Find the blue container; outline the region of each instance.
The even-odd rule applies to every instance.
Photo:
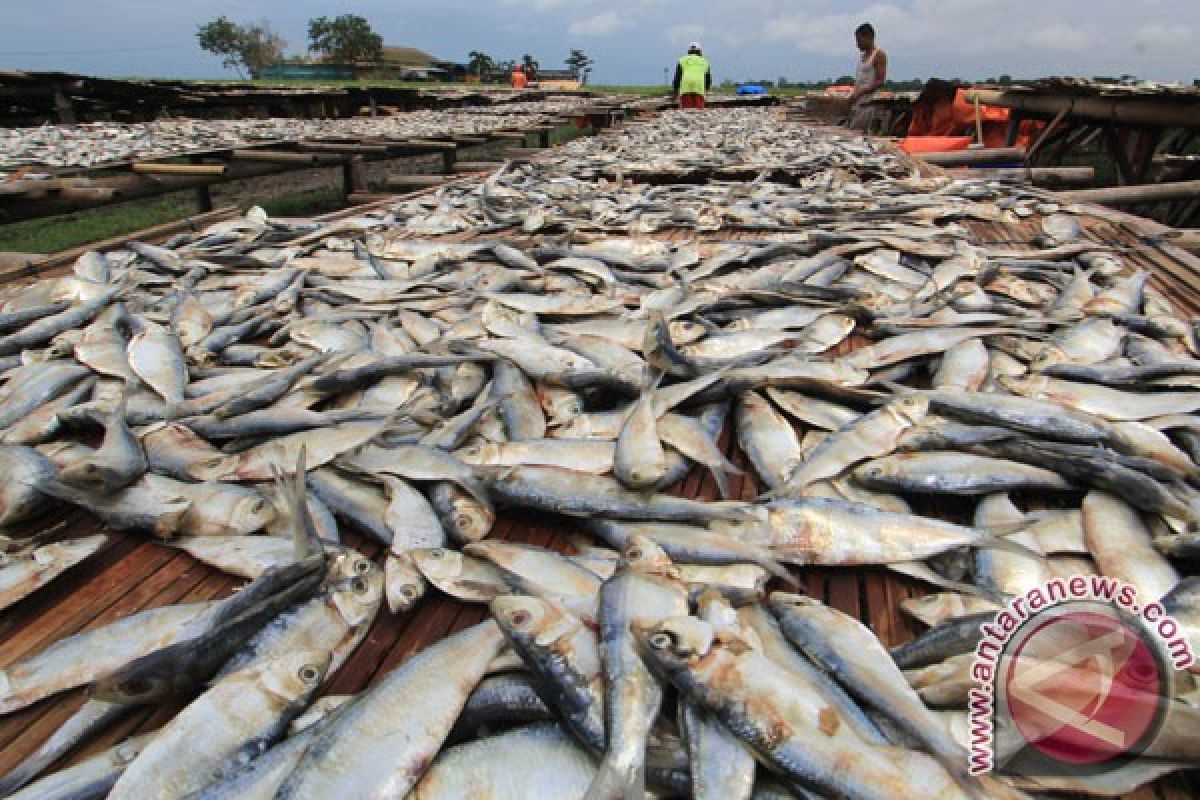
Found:
[[[736,95],[763,96],[768,94],[768,93],[765,87],[757,84],[739,84],[736,90]]]

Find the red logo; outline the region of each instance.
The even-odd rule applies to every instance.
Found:
[[[1161,651],[1136,620],[1103,603],[1069,603],[1038,615],[1017,631],[1006,649],[997,683],[998,693],[1016,731],[1044,765],[1047,761],[1059,769],[1106,769],[1143,751],[1159,729],[1170,693],[1170,672],[1162,660]]]

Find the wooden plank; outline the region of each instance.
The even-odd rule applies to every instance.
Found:
[[[151,162],[137,162],[131,165],[132,172],[143,174],[158,175],[207,176],[222,176],[229,170],[225,164],[182,164]]]

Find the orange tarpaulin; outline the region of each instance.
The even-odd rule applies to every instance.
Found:
[[[936,86],[932,80],[915,104],[911,123],[908,132],[909,137],[943,136],[956,137],[965,135],[974,138],[976,133],[976,118],[975,105],[965,97],[969,89],[951,86],[940,82]],[[1010,109],[980,104],[980,111],[983,133],[983,145],[988,148],[1005,147],[1011,115]],[[1045,122],[1033,120],[1023,120],[1020,125],[1015,145],[1027,148],[1043,129]],[[953,88],[953,95],[947,89]]]

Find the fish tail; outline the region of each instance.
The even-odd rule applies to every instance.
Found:
[[[642,800],[644,796],[644,787],[645,781],[644,768],[636,764],[622,764],[614,761],[611,752],[603,761],[583,800]]]
[[[971,547],[984,548],[1000,550],[1038,560],[1044,560],[1045,556],[1038,552],[1017,542],[998,536],[986,533],[983,537],[971,543]]]
[[[710,467],[710,471],[716,484],[722,500],[729,500],[731,497],[731,488],[728,476],[725,470],[719,466]]]

